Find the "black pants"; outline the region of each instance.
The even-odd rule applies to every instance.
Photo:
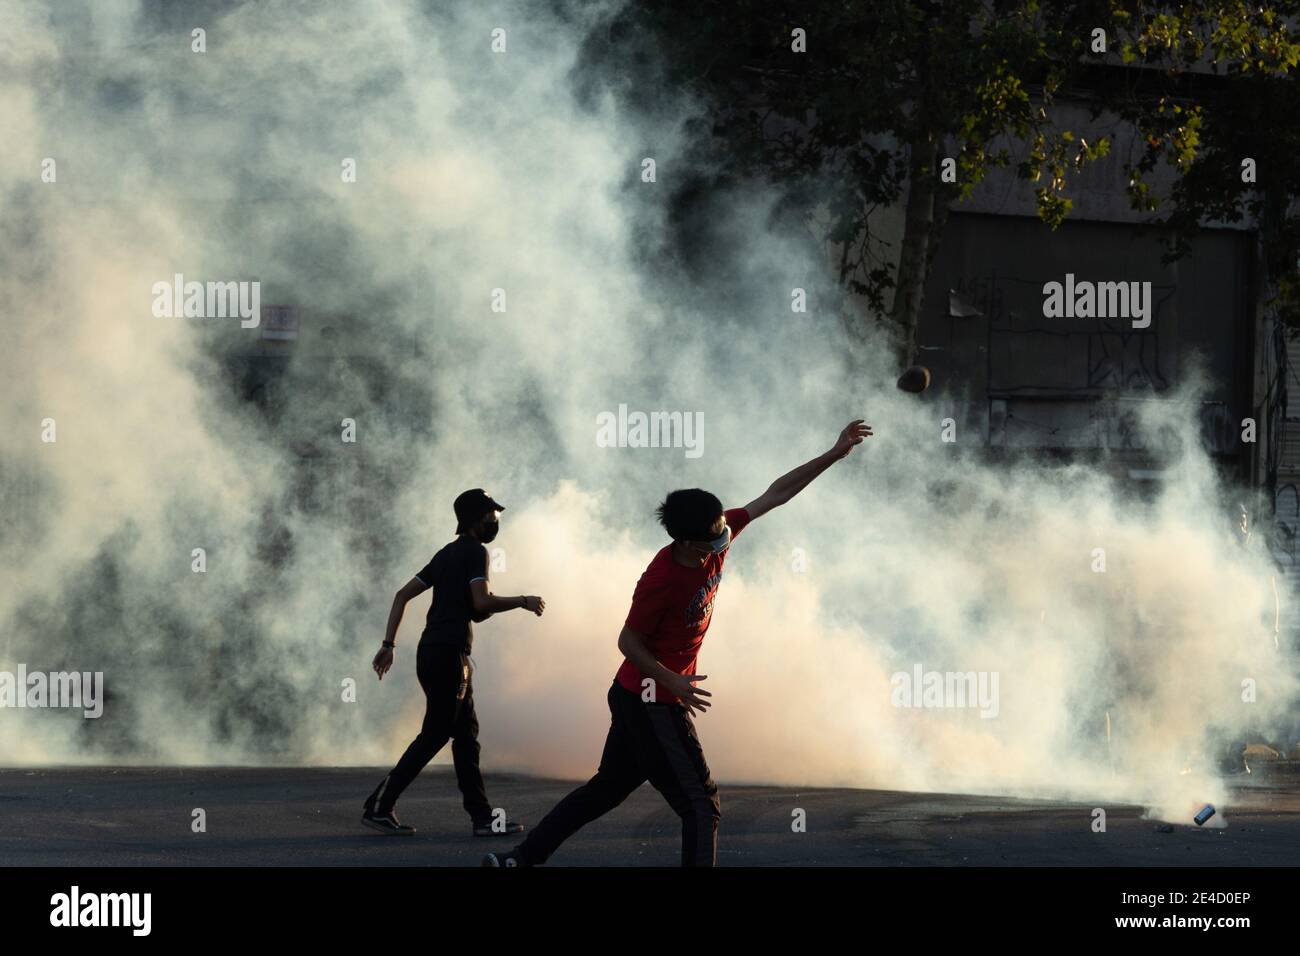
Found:
[[[544,863],[562,842],[583,826],[617,806],[647,779],[665,798],[682,820],[682,866],[714,866],[721,807],[717,787],[711,778],[691,717],[682,705],[644,703],[638,694],[624,688],[616,680],[607,695],[612,719],[598,771],[587,783],[567,795],[537,826],[516,850],[527,865]]]
[[[400,795],[451,738],[456,776],[465,809],[476,823],[489,821],[492,815],[479,766],[480,745],[477,740],[478,729],[469,674],[469,659],[456,646],[421,641],[417,651],[417,676],[426,697],[426,710],[421,731],[367,801],[366,806],[381,814],[390,811]],[[464,697],[459,697],[462,682],[465,686]]]

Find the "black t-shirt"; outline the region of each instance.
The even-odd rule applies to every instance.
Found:
[[[488,552],[482,543],[467,535],[459,537],[439,550],[416,576],[434,592],[421,640],[457,646],[464,653],[470,653],[473,637],[472,620],[485,618],[474,611],[470,587],[471,581],[478,579],[488,580]]]

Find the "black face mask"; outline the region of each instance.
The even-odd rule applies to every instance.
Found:
[[[484,543],[491,543],[496,537],[499,530],[499,521],[494,521],[484,524],[479,535],[479,540]]]

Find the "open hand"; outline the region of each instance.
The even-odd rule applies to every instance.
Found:
[[[841,431],[832,450],[836,459],[846,457],[854,446],[861,443],[867,437],[872,436],[873,432],[871,426],[865,424],[864,420],[858,419],[852,421]]]
[[[695,682],[705,680],[707,675],[679,675],[675,674],[671,680],[666,680],[662,682],[670,693],[678,698],[689,714],[702,713],[710,707],[711,703],[707,698],[712,696],[709,692],[694,686]]]

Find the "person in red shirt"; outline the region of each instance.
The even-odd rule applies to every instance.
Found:
[[[673,540],[657,553],[639,580],[617,645],[625,658],[607,695],[612,721],[596,775],[565,797],[518,846],[509,852],[486,854],[482,866],[528,866],[544,863],[569,835],[617,806],[648,779],[682,819],[682,866],[714,866],[721,805],[691,717],[708,709],[710,693],[696,685],[707,678],[696,667],[730,544],[753,520],[788,501],[873,432],[861,419],[847,424],[830,450],[777,479],[762,495],[742,508],[725,510],[717,497],[701,489],[673,490],[658,509],[658,518]]]

